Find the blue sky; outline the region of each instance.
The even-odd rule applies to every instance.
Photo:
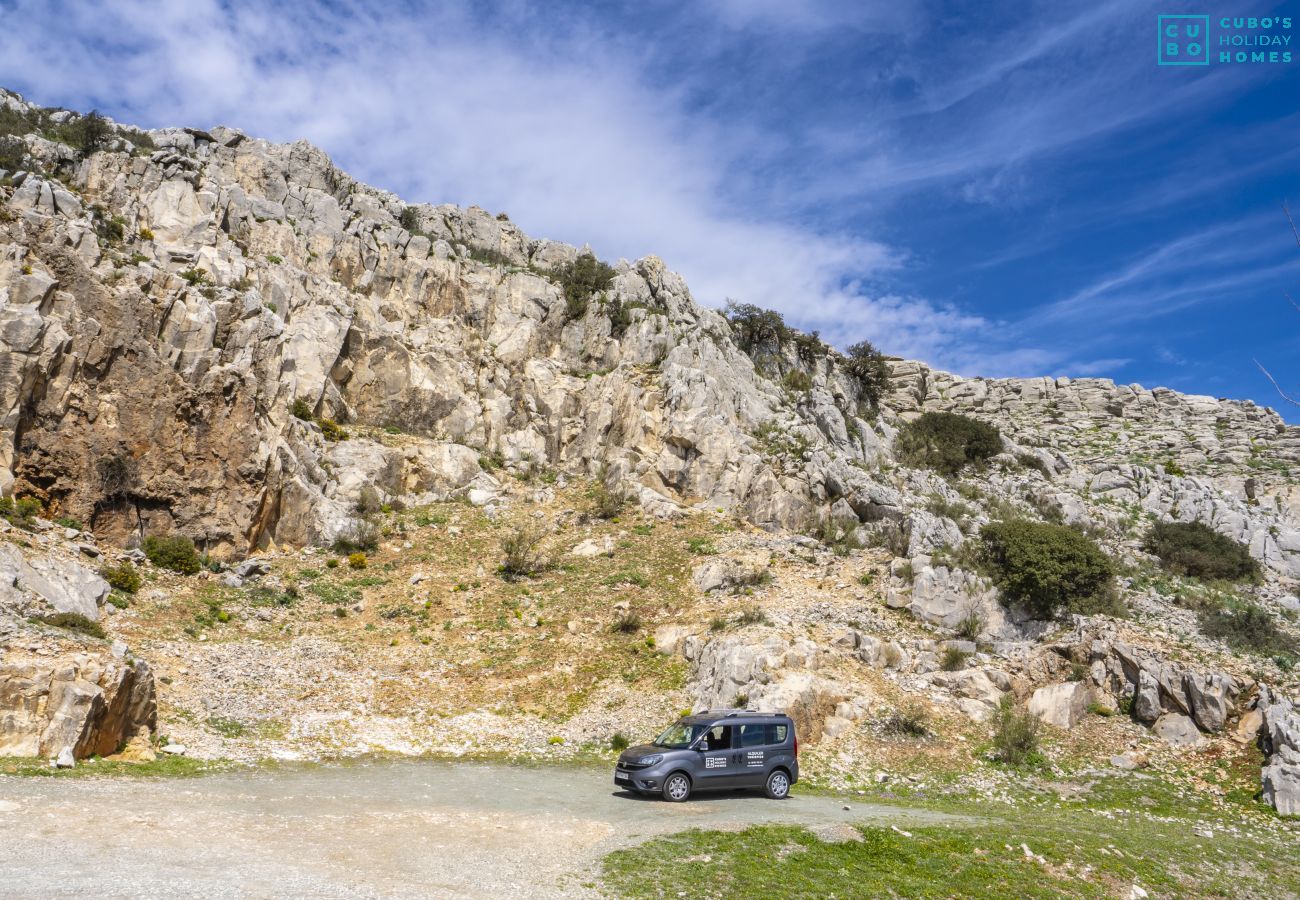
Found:
[[[1263,361],[1286,387],[1300,389],[1300,311],[1300,252],[1280,208],[1286,198],[1300,209],[1300,46],[1291,64],[1156,67],[1156,13],[1294,17],[1290,36],[1300,35],[1300,3],[1228,2],[951,3],[724,0],[609,2],[282,3],[0,0],[0,82],[44,104],[99,110],[147,126],[230,124],[279,141],[307,137],[357,176],[415,201],[468,203],[507,213],[530,234],[589,244],[606,259],[657,254],[686,276],[699,300],[716,306],[731,297],[773,308],[842,346],[865,336],[885,350],[968,375],[1090,375],[1262,402],[1297,420],[1252,361]]]

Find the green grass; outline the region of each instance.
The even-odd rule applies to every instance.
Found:
[[[602,886],[611,896],[719,898],[749,894],[788,897],[1080,897],[1127,896],[1131,885],[1138,884],[1153,896],[1289,896],[1300,878],[1300,853],[1296,849],[1296,830],[1262,807],[1248,790],[1227,790],[1222,797],[1187,790],[1171,780],[1129,774],[1089,778],[1080,794],[1067,799],[1041,784],[1006,790],[1013,803],[943,792],[899,797],[894,786],[869,790],[853,802],[882,802],[969,816],[972,824],[900,825],[910,837],[883,826],[855,825],[864,840],[829,844],[799,826],[760,826],[737,832],[686,831],[609,854],[602,863]],[[1195,833],[1212,827],[1212,839]]]
[[[79,761],[75,767],[70,769],[52,769],[47,760],[29,758],[16,758],[0,759],[0,776],[21,776],[75,778],[102,777],[192,777],[230,770],[237,765],[226,761],[210,761],[170,755],[160,755],[155,761],[134,763],[98,759],[93,762],[86,760]]]

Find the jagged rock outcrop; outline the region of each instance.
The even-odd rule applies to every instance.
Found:
[[[1300,816],[1300,710],[1293,701],[1262,689],[1258,706],[1260,713],[1261,742],[1267,758],[1261,775],[1263,798],[1283,815]]]
[[[149,735],[156,727],[157,714],[154,677],[145,662],[131,659],[107,647],[70,647],[65,643],[53,647],[47,637],[44,641],[6,647],[0,660],[0,755],[54,758],[70,753],[73,759],[114,754],[136,735]]]

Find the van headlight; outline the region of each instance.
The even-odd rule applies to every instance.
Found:
[[[647,767],[654,766],[663,760],[663,754],[653,754],[655,755],[646,756],[639,759],[638,763],[643,766]]]

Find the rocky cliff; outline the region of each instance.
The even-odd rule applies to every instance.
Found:
[[[40,500],[46,518],[77,522],[107,546],[132,547],[147,534],[189,535],[215,568],[250,554],[289,561],[271,577],[309,589],[299,549],[361,540],[376,516],[461,499],[493,523],[525,511],[559,535],[575,525],[558,498],[587,479],[637,509],[647,536],[655,523],[721,515],[752,529],[683,578],[675,569],[658,644],[689,664],[688,690],[704,704],[745,697],[802,711],[809,735],[835,738],[869,713],[884,684],[942,699],[973,721],[986,720],[1005,695],[1027,701],[1045,721],[1069,729],[1093,700],[1132,707],[1135,719],[1187,744],[1227,731],[1258,705],[1257,682],[1231,648],[1200,630],[1181,587],[1152,577],[1142,537],[1153,521],[1198,521],[1246,545],[1265,573],[1249,598],[1288,630],[1300,571],[1300,431],[1257,405],[1093,379],[964,379],[904,359],[884,362],[888,385],[881,397],[841,353],[778,326],[756,337],[694,301],[686,284],[655,257],[601,267],[580,248],[524,235],[503,213],[413,204],[355,181],[310,144],[275,145],[229,128],[140,130],[107,122],[107,134],[85,151],[55,138],[74,114],[43,111],[0,91],[9,118],[34,123],[0,177],[0,492]],[[986,524],[1011,515],[1080,525],[1125,567],[1118,588],[1136,617],[1123,634],[1080,620],[1069,631],[1004,603],[992,584],[963,560],[962,547]],[[97,685],[111,720],[96,748],[151,725],[152,680],[139,664],[81,661],[52,675],[24,657],[3,690],[19,698],[48,683],[42,709],[59,707],[54,681]],[[1001,448],[988,466],[955,478],[903,464],[894,439],[903,424],[927,411],[955,411],[998,426]],[[48,547],[0,548],[8,582],[56,610],[94,617],[108,596],[92,571],[47,562]],[[696,612],[734,593],[753,596],[784,613],[742,635],[716,636]],[[564,552],[604,560],[632,539],[626,533],[594,534]],[[47,753],[46,729],[9,717],[10,742]],[[222,587],[248,605],[250,630],[287,613],[258,612],[241,575]],[[1249,668],[1277,686],[1289,683],[1287,660],[1255,659]],[[1173,645],[1194,647],[1198,663],[1163,658]],[[582,611],[575,608],[567,641],[581,651]],[[419,543],[392,542],[392,566]],[[445,570],[452,593],[478,591]],[[942,653],[972,661],[943,672]],[[430,578],[414,570],[406,601]],[[170,632],[158,652],[183,657]],[[1277,772],[1294,771],[1286,750]]]

